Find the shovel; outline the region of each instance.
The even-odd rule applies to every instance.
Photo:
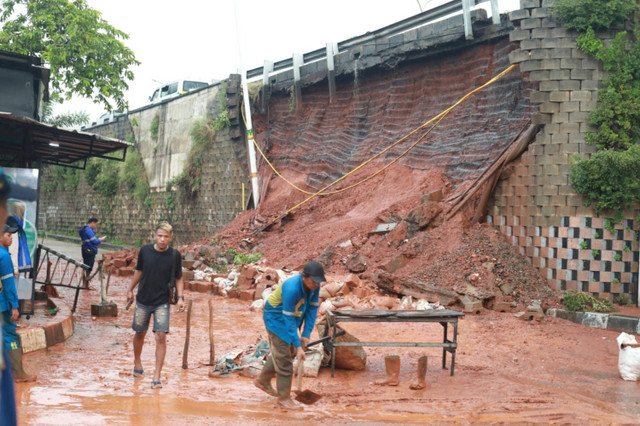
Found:
[[[322,396],[310,390],[301,390],[301,379],[303,372],[304,363],[301,359],[298,365],[296,381],[296,388],[298,389],[293,392],[296,394],[295,400],[308,405],[312,404],[319,400]]]
[[[319,400],[322,396],[310,390],[301,390],[301,380],[303,373],[304,361],[299,361],[298,366],[296,377],[296,388],[298,389],[293,392],[297,395],[296,396],[295,400],[309,405],[314,403]],[[331,336],[327,336],[308,343],[307,346],[308,347],[321,343],[330,344],[330,340]],[[341,336],[347,332],[343,331],[336,334],[336,337]]]

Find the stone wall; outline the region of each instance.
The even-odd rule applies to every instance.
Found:
[[[605,229],[607,217],[598,215],[593,209],[584,206],[584,197],[574,192],[569,182],[570,158],[574,155],[588,156],[595,151],[595,146],[585,142],[589,114],[595,108],[604,73],[601,64],[578,50],[576,44],[576,34],[565,30],[552,16],[552,0],[521,0],[521,9],[509,14],[515,28],[510,35],[510,40],[520,47],[509,54],[510,62],[518,65],[525,78],[538,85],[531,95],[531,102],[538,105],[537,110],[532,116],[533,123],[543,124],[543,128],[530,148],[504,178],[495,191],[489,219],[526,255],[548,280],[551,287],[560,290],[586,291],[601,297],[626,297],[637,302],[638,288],[638,250],[636,213],[632,211],[625,212],[625,220],[615,225],[615,233]]]
[[[152,192],[143,200],[138,200],[123,188],[115,197],[107,198],[89,187],[82,171],[78,187],[74,192],[58,191],[51,193],[41,191],[39,210],[39,229],[45,229],[50,233],[72,234],[93,215],[101,220],[98,233],[106,233],[128,245],[137,246],[151,241],[154,225],[160,220],[168,220],[175,226],[174,239],[175,244],[186,244],[211,235],[229,223],[243,210],[242,185],[248,186],[248,165],[245,142],[240,138],[238,114],[240,90],[238,76],[231,76],[226,85],[226,103],[231,117],[232,127],[216,133],[213,149],[205,153],[201,188],[193,198],[184,198],[176,191],[166,192],[166,182],[182,171],[192,143],[188,133],[193,121],[207,114],[216,117],[220,103],[219,92],[221,86],[214,86],[168,102],[143,108],[119,117],[113,122],[91,128],[86,131],[126,140],[134,136],[136,148],[142,155]],[[160,118],[157,138],[153,140],[149,129],[155,116]],[[45,169],[42,180],[50,179],[47,173],[52,173]]]

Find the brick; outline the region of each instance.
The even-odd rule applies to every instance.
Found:
[[[566,134],[559,133],[557,134],[552,135],[552,143],[561,144],[567,143],[568,141],[568,135]]]
[[[534,49],[530,51],[529,56],[530,54],[530,59],[535,60],[540,60],[550,58],[550,50],[548,49]]]
[[[597,106],[598,102],[596,100],[592,100],[590,101],[581,101],[580,103],[579,110],[581,111],[585,111],[589,112],[594,110]]]
[[[562,113],[558,112],[553,115],[552,122],[555,124],[564,123],[569,121],[569,113],[565,112]],[[550,92],[553,93],[555,92]]]
[[[550,16],[551,16],[550,10],[546,7],[539,7],[541,8],[532,9],[531,12],[531,17],[534,18],[544,18]]]
[[[571,92],[567,91],[553,91],[555,92],[551,92],[549,96],[549,100],[553,102],[566,102],[570,100],[570,96]]]
[[[585,135],[584,133],[576,132],[572,132],[569,136],[569,142],[576,145],[586,143]]]
[[[600,89],[601,85],[601,82],[596,80],[583,80],[585,81],[581,81],[581,90],[596,90]]]
[[[597,70],[601,68],[601,64],[598,60],[591,58],[586,58],[581,60],[582,62],[582,68],[585,69]]]
[[[537,113],[533,113],[531,117],[531,120],[532,124],[547,124],[551,122],[551,114]]]
[[[576,90],[572,92],[571,93],[571,101],[590,101],[593,94],[589,91]]]
[[[518,29],[511,31],[509,34],[509,40],[512,42],[516,42],[521,40],[525,40],[531,38],[531,34],[530,30],[523,30]]]
[[[246,290],[241,290],[240,293],[239,298],[240,300],[249,301],[254,301],[255,289],[248,289]]]
[[[541,81],[540,84],[539,90],[542,92],[548,92],[555,91],[559,90],[560,86],[560,82],[558,81]]]
[[[560,60],[560,68],[567,69],[583,69],[582,64],[583,60],[579,59],[566,59],[566,58]]]
[[[550,79],[553,80],[565,80],[570,79],[571,72],[570,70],[558,69],[553,69],[555,70],[550,70]]]
[[[593,72],[590,70],[576,69],[572,69],[571,72],[571,79],[580,80],[590,80],[592,77]]]
[[[540,112],[543,113],[552,113],[559,112],[560,108],[560,104],[555,102],[546,102],[540,105]]]
[[[560,68],[560,59],[543,59],[541,62],[541,69],[547,70],[558,69]]]
[[[579,123],[561,123],[560,126],[560,132],[563,133],[570,134],[575,133],[579,133]],[[567,141],[568,143],[568,138]]]
[[[562,81],[558,81],[558,90],[578,90],[580,87],[580,81],[576,80],[566,80]]]
[[[520,28],[524,30],[527,29],[536,29],[541,27],[541,18],[529,18],[521,20],[520,24]]]
[[[529,81],[546,81],[550,80],[550,72],[548,71],[532,71],[529,76]]]
[[[526,40],[521,40],[520,44],[520,48],[523,50],[528,50],[537,49],[541,48],[541,40],[539,39],[524,39]]]
[[[550,37],[552,37],[552,30],[547,28],[536,28],[531,30],[531,38],[536,39],[542,39]]]
[[[551,93],[547,92],[532,91],[530,97],[530,102],[534,104],[538,104],[541,103],[546,102],[549,100],[550,94]]]
[[[511,64],[516,64],[531,59],[531,57],[529,52],[524,50],[516,50],[514,51],[509,53],[509,60]]]
[[[520,68],[521,72],[526,72],[540,70],[541,68],[541,61],[539,60],[529,60],[525,61],[520,64]]]
[[[551,37],[559,38],[570,37],[571,35],[568,30],[565,29],[561,27],[556,27],[558,28],[554,28],[551,32]]]

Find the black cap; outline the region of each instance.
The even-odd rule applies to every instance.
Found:
[[[15,225],[4,224],[4,233],[14,233],[18,231],[18,227]]]
[[[304,266],[303,273],[304,274],[311,277],[316,283],[326,282],[326,277],[325,279],[323,267],[320,263],[315,261],[311,261]]]
[[[3,173],[0,167],[0,199],[4,199],[13,198],[24,201],[35,201],[37,198],[37,194],[35,190],[31,188],[14,183],[9,183],[7,176]]]

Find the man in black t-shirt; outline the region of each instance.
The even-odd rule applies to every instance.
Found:
[[[141,247],[135,272],[127,293],[127,302],[134,301],[133,291],[138,284],[140,285],[135,299],[136,304],[132,328],[136,332],[133,339],[134,357],[133,377],[142,377],[144,372],[141,361],[141,354],[151,315],[153,314],[154,320],[153,331],[155,335],[156,347],[156,366],[152,383],[152,388],[162,388],[162,383],[160,378],[166,352],[166,335],[169,331],[170,308],[169,310],[169,287],[172,271],[175,277],[179,311],[183,311],[184,307],[183,285],[181,255],[169,246],[172,238],[172,226],[166,222],[159,222],[155,232],[155,244],[151,244]]]

